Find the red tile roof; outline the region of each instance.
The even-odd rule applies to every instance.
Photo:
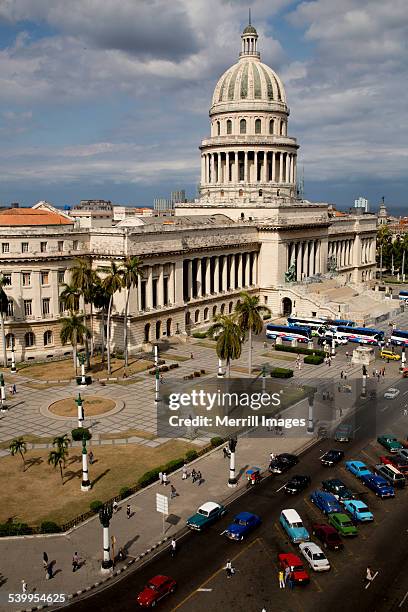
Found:
[[[68,220],[65,216],[43,209],[21,208],[13,208],[0,211],[0,226],[32,226],[69,225],[73,225],[74,221]]]

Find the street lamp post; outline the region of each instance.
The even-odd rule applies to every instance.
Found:
[[[364,364],[362,367],[362,388],[361,397],[364,398],[366,397],[366,390],[367,372],[367,368]]]
[[[7,407],[5,403],[6,397],[6,395],[4,377],[2,373],[0,373],[0,395],[1,409],[0,407],[1,412],[5,412],[7,409]]]
[[[314,404],[314,393],[312,393],[308,395],[308,420],[307,433],[311,436],[314,432],[314,420],[313,416]]]
[[[235,474],[235,451],[237,444],[237,438],[231,437],[229,440],[230,460],[229,475],[228,486],[232,488],[237,486],[237,480]]]
[[[110,546],[109,529],[110,523],[113,513],[113,509],[112,504],[105,504],[99,512],[99,516],[100,522],[103,528],[103,558],[101,566],[101,570],[104,572],[110,571],[113,565],[110,553]]]
[[[88,466],[88,458],[86,444],[86,436],[84,433],[82,441],[82,476],[81,491],[89,491],[91,488],[91,484],[89,479]]]
[[[78,428],[82,428],[83,426],[84,418],[84,414],[83,401],[80,395],[80,393],[78,393],[78,397],[75,401],[77,405],[78,409]]]
[[[86,356],[83,354],[79,354],[78,356],[78,360],[80,364],[81,368],[81,379],[80,384],[82,385],[86,385],[85,366]]]
[[[155,373],[155,401],[156,403],[160,401],[160,377],[158,361],[158,347],[156,344],[154,347],[154,351]]]
[[[10,371],[11,373],[15,373],[17,372],[16,365],[15,357],[14,344],[11,349],[11,366]]]
[[[218,370],[217,377],[219,378],[223,378],[225,375],[225,371],[223,367],[223,363],[221,358],[219,358],[218,361]]]
[[[403,347],[401,353],[401,363],[403,369],[405,366],[406,360],[406,356],[405,347]]]
[[[331,355],[333,358],[336,354],[336,342],[334,337],[332,337],[331,348]]]

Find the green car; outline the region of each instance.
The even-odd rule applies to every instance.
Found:
[[[355,536],[358,534],[358,530],[352,522],[349,516],[343,513],[331,513],[328,517],[328,522],[343,536]]]
[[[226,509],[221,505],[217,503],[213,502],[207,502],[200,506],[195,514],[187,519],[187,527],[192,530],[201,531],[208,527],[221,517],[226,513]]]
[[[394,453],[398,452],[400,449],[404,448],[403,446],[397,439],[394,435],[382,435],[377,438],[377,442],[387,449],[389,452]]]

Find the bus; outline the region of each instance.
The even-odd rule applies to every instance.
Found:
[[[407,346],[408,348],[408,331],[400,330],[393,330],[391,334],[391,339],[390,337],[391,344],[399,346]]]
[[[355,322],[351,320],[336,319],[334,320],[328,320],[327,323],[328,325],[336,327],[340,326],[355,327],[356,323]]]
[[[287,318],[287,322],[288,326],[293,327],[308,327],[314,330],[326,324],[326,320],[322,318],[318,318],[314,317],[311,318],[291,316]]]
[[[266,337],[271,339],[275,339],[279,337],[284,341],[289,341],[296,340],[299,342],[305,343],[309,341],[312,335],[312,331],[310,327],[300,327],[280,325],[267,324],[266,329]]]
[[[347,338],[349,342],[354,342],[363,344],[376,345],[381,344],[384,340],[384,331],[373,328],[341,326],[338,326],[336,332],[338,336]]]
[[[401,290],[399,293],[399,299],[404,302],[408,302],[408,291],[404,290]]]

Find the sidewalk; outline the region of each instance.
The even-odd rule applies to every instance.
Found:
[[[0,593],[21,592],[21,579],[26,580],[29,592],[71,594],[101,580],[100,563],[102,555],[102,528],[97,516],[66,535],[0,539],[0,556],[8,562],[3,564],[3,575],[6,580],[0,588]],[[175,486],[178,496],[169,502],[171,524],[165,522],[165,536],[170,536],[186,525],[185,521],[203,502],[211,500],[220,502],[238,490],[227,487],[229,461],[223,458],[222,447],[198,459],[192,466],[201,471],[204,481],[200,486],[189,478],[182,482],[180,470],[170,476],[170,483]],[[117,513],[112,518],[110,532],[116,539],[116,551],[120,547],[126,547],[130,557],[137,557],[164,537],[162,515],[156,512],[156,492],[170,496],[170,486],[164,487],[156,483],[122,502]],[[237,473],[242,475],[249,466],[256,465],[265,470],[268,466],[270,452],[293,452],[313,440],[312,435],[305,438],[240,438],[237,447]],[[42,564],[43,551],[48,553],[49,561],[55,561],[54,569],[55,577],[51,580],[46,580]],[[71,561],[75,551],[86,563],[78,572],[72,573]],[[132,516],[128,520],[126,513],[126,503],[131,504]],[[21,609],[20,605],[1,607],[2,610]],[[239,488],[247,487],[245,478],[240,478]]]

